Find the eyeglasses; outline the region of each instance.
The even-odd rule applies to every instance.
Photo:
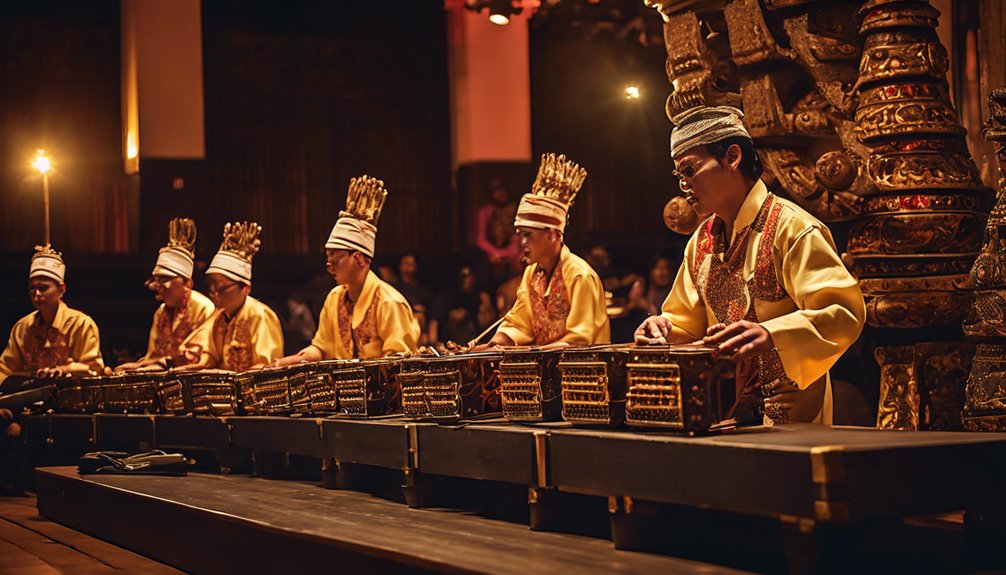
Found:
[[[231,283],[222,287],[208,287],[207,293],[211,296],[216,296],[221,295],[241,284],[235,283]]]
[[[170,282],[178,278],[180,276],[152,276],[147,282],[153,287],[163,287],[167,286]]]
[[[691,187],[690,180],[696,176],[699,171],[698,166],[702,164],[703,160],[700,160],[695,162],[686,164],[679,168],[671,171],[672,175],[678,179],[682,189],[690,189]],[[711,160],[716,158],[707,158]]]

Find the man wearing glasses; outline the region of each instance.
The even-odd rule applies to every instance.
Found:
[[[327,296],[319,319],[317,332],[311,344],[296,354],[282,358],[274,364],[278,367],[299,363],[333,359],[374,358],[392,354],[414,352],[418,344],[420,329],[406,298],[370,270],[376,242],[377,223],[387,195],[383,181],[364,175],[350,180],[346,209],[342,211],[325,245],[326,269],[338,285]]]
[[[797,205],[770,194],[760,178],[762,169],[750,137],[742,123],[740,109],[725,107],[691,109],[673,119],[675,127],[671,135],[671,153],[683,191],[696,214],[705,219],[686,246],[683,263],[659,315],[649,317],[638,328],[634,337],[638,344],[688,343],[698,341],[718,348],[737,365],[737,391],[765,396],[765,417],[773,422],[811,422],[831,424],[832,402],[828,370],[858,337],[865,320],[865,304],[856,279],[844,268],[828,228]]]
[[[218,368],[233,371],[244,371],[265,367],[281,357],[283,352],[283,335],[277,315],[267,306],[250,295],[252,272],[252,259],[259,249],[261,227],[253,222],[238,222],[225,225],[223,243],[206,270],[208,293],[217,310],[216,314],[185,343],[186,351],[199,358],[196,362],[183,367],[183,370]]]
[[[155,312],[150,332],[147,353],[137,362],[125,363],[117,367],[116,371],[134,370],[146,367],[162,369],[186,365],[191,360],[186,357],[183,342],[213,314],[214,306],[210,299],[193,289],[194,245],[196,234],[195,222],[187,218],[174,218],[169,225],[169,240],[167,245],[161,249],[147,286],[155,293],[155,298],[162,303]]]

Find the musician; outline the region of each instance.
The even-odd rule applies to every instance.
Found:
[[[125,363],[117,367],[116,371],[132,370],[147,366],[168,367],[186,365],[189,361],[184,352],[183,343],[214,311],[213,301],[193,289],[192,275],[194,266],[196,230],[195,222],[187,218],[176,218],[169,222],[169,242],[160,252],[147,285],[155,292],[156,300],[162,302],[154,314],[149,336],[147,353],[137,362]]]
[[[409,302],[389,284],[379,278],[371,269],[376,240],[377,224],[387,193],[381,180],[364,175],[350,180],[346,210],[342,211],[325,245],[326,268],[338,285],[327,296],[319,320],[318,330],[311,344],[296,354],[281,359],[275,365],[280,366],[331,359],[371,358],[416,351],[421,330]]]
[[[610,343],[610,328],[603,287],[598,276],[584,260],[574,254],[564,245],[563,236],[569,209],[586,176],[585,170],[562,155],[544,154],[532,191],[523,196],[518,207],[515,223],[523,256],[529,264],[524,272],[514,305],[506,315],[489,345],[513,345],[584,344]]]
[[[62,301],[66,291],[64,280],[65,265],[60,254],[47,245],[37,247],[30,266],[28,290],[36,311],[22,318],[13,326],[8,343],[0,359],[0,394],[16,392],[25,377],[72,377],[100,373],[105,370],[100,350],[99,331],[93,319],[82,312],[70,308]]]
[[[250,295],[252,275],[252,259],[259,249],[261,227],[252,221],[225,224],[223,241],[219,250],[206,270],[208,293],[216,307],[216,313],[185,342],[187,353],[193,353],[198,360],[181,368],[185,370],[216,368],[234,371],[243,371],[264,367],[283,356],[283,334],[277,315],[267,306]]]
[[[636,329],[636,343],[681,343],[699,340],[717,347],[737,364],[739,389],[765,394],[765,417],[775,422],[805,422],[832,423],[832,399],[828,370],[859,335],[865,319],[864,299],[855,278],[843,266],[828,228],[797,205],[771,194],[758,176],[763,172],[749,135],[742,123],[743,112],[731,107],[697,108],[675,117],[670,150],[682,188],[693,208],[704,220],[686,246],[683,263],[659,315],[649,317]]]

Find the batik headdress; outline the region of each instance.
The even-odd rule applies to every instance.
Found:
[[[65,266],[60,253],[53,250],[49,244],[42,246],[36,246],[30,267],[29,278],[40,276],[50,278],[63,285],[65,274]]]
[[[252,276],[252,259],[258,251],[261,244],[259,237],[262,228],[256,222],[237,222],[226,224],[224,228],[223,239],[219,250],[207,268],[206,273],[219,273],[239,282],[250,284]]]
[[[350,179],[347,198],[346,209],[341,211],[325,245],[326,249],[342,249],[360,252],[369,257],[373,258],[376,244],[377,223],[386,200],[387,194],[383,181],[366,175]]]
[[[194,249],[197,232],[194,220],[187,218],[174,218],[169,223],[169,239],[167,245],[160,250],[152,275],[178,276],[188,279],[192,278],[195,254]]]
[[[561,232],[566,226],[569,210],[587,175],[586,170],[563,155],[543,154],[537,177],[531,188],[531,192],[524,195],[520,202],[515,220],[515,226],[555,229]]]
[[[717,106],[693,108],[673,118],[672,121],[675,125],[671,133],[670,141],[671,157],[676,158],[687,151],[699,146],[712,144],[728,138],[739,136],[751,139],[749,134],[742,122],[743,112],[737,108],[730,106]]]

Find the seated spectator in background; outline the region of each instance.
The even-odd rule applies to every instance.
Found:
[[[628,298],[628,309],[633,310],[640,310],[647,315],[653,315],[658,314],[672,287],[674,276],[671,259],[663,255],[657,255],[651,259],[649,268],[648,281],[644,283],[641,279],[632,284]]]
[[[456,285],[444,292],[435,302],[429,322],[429,341],[433,343],[452,341],[458,343],[465,343],[471,340],[492,323],[497,317],[489,294],[477,287],[476,277],[470,265],[463,265],[458,271]]]
[[[496,291],[496,297],[495,301],[496,309],[503,313],[507,310],[512,309],[517,299],[517,293],[521,283],[524,270],[527,264],[523,257],[512,261],[512,267],[513,275],[508,279],[499,285]]]
[[[611,318],[612,341],[616,343],[625,343],[633,341],[636,327],[648,317],[660,313],[660,309],[672,286],[674,277],[670,259],[662,255],[657,255],[650,260],[648,275],[648,281],[638,276],[629,289],[625,301],[624,311],[616,317]]]
[[[317,330],[318,323],[325,300],[336,284],[331,275],[326,272],[315,276],[305,285],[295,291],[287,300],[289,319],[285,325],[285,352],[292,353],[310,344]]]
[[[384,263],[380,263],[374,262],[373,268],[375,269],[379,278],[383,281],[391,285],[394,285],[398,283],[398,278],[393,267]]]
[[[409,302],[415,310],[416,306],[429,306],[430,293],[422,283],[418,280],[419,272],[419,267],[417,258],[414,254],[406,253],[399,261],[398,272],[399,281],[394,286]]]
[[[498,284],[510,277],[513,262],[520,260],[520,247],[514,224],[514,220],[517,210],[517,205],[509,199],[509,194],[499,178],[493,178],[490,182],[490,201],[481,206],[477,215],[476,246],[487,256],[490,266],[490,278],[493,284]]]
[[[627,292],[634,282],[641,280],[640,276],[633,273],[620,275],[612,265],[608,249],[602,244],[595,244],[588,252],[584,258],[600,278],[605,291],[614,294],[618,292]],[[620,293],[621,297],[625,297],[627,293]]]
[[[428,344],[429,338],[428,314],[431,303],[431,292],[419,281],[419,262],[415,254],[407,253],[400,258],[398,268],[398,275],[399,281],[394,286],[407,300],[411,306],[415,317],[420,326],[420,336],[418,345],[423,346]]]

